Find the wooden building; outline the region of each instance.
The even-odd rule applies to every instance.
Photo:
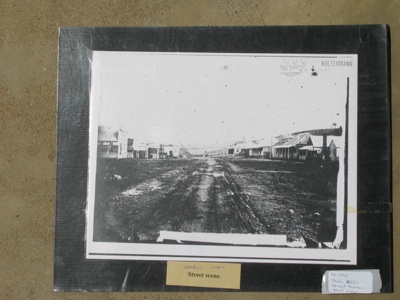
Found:
[[[98,155],[104,157],[116,158],[120,159],[128,157],[128,132],[122,128],[114,129],[110,127],[102,126],[98,126]]]
[[[160,158],[161,146],[162,145],[156,144],[147,144],[148,150],[148,157],[153,159],[157,159]]]
[[[342,137],[331,136],[327,136],[325,142],[323,136],[318,136],[310,135],[312,145],[308,145],[300,148],[299,151],[299,160],[305,160],[310,159],[314,157],[329,158],[330,161],[338,161],[340,150],[342,147]]]
[[[312,142],[309,133],[301,133],[296,135],[281,137],[280,141],[272,146],[272,158],[285,159],[289,160],[292,159],[299,159],[300,155],[299,149],[300,149],[306,146],[312,146]]]

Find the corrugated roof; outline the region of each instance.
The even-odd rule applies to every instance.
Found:
[[[305,146],[298,149],[300,150],[309,150],[313,151],[314,150],[314,146],[310,145],[311,146]]]
[[[288,139],[283,139],[271,147],[276,148],[290,148],[300,144],[307,144],[309,137],[310,139],[310,134],[308,133],[303,133],[301,134],[300,134]]]
[[[260,148],[260,146],[259,146],[253,142],[249,142],[245,143],[241,144],[242,145],[238,148],[245,149],[249,149]]]
[[[285,144],[281,145],[275,146],[272,147],[276,149],[283,148],[288,148],[295,147],[295,145]]]
[[[258,148],[265,147],[270,147],[272,143],[271,144],[271,139],[265,138],[262,139],[256,142],[256,144]]]

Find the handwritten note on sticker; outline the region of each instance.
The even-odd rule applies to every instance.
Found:
[[[241,265],[232,263],[214,263],[192,262],[183,262],[167,261],[167,269],[166,284],[168,285],[189,286],[202,287],[235,289],[240,289]]]
[[[328,289],[329,293],[338,294],[369,294],[373,292],[373,277],[371,272],[361,271],[330,271],[328,274]]]

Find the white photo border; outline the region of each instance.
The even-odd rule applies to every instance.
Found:
[[[348,109],[348,126],[344,130],[348,135],[346,146],[348,150],[347,163],[347,201],[343,198],[341,202],[337,204],[337,227],[346,222],[346,227],[342,229],[346,237],[347,244],[345,249],[312,249],[302,248],[251,246],[194,245],[180,244],[175,245],[165,244],[117,243],[97,242],[93,241],[93,233],[97,146],[97,118],[99,107],[95,100],[100,96],[98,90],[94,87],[98,86],[100,67],[98,56],[103,51],[94,51],[91,68],[92,82],[90,91],[89,140],[89,153],[86,220],[86,259],[144,260],[167,261],[167,260],[223,262],[277,263],[298,264],[332,264],[353,265],[357,264],[357,121],[357,95],[358,71],[356,54],[264,54],[226,53],[212,54],[217,56],[230,55],[242,56],[246,55],[268,57],[276,57],[280,59],[291,57],[303,58],[312,57],[320,59],[328,59],[334,61],[346,59],[352,62],[351,72],[347,75],[350,79]],[[183,53],[143,52],[147,54],[158,55],[211,55],[211,53]]]

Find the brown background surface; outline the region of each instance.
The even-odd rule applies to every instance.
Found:
[[[93,1],[37,0],[0,0],[0,299],[129,299],[137,298],[158,299],[267,299],[342,299],[343,296],[324,296],[319,293],[137,293],[52,293],[55,175],[57,62],[57,38],[59,26],[172,26],[245,25],[300,25],[369,24],[386,23],[391,26],[392,70],[393,171],[394,233],[394,273],[399,270],[398,250],[399,240],[399,207],[396,202],[400,199],[399,141],[400,131],[400,38],[400,1],[350,1],[346,0],[334,1],[210,1],[206,0],[188,1],[127,1],[105,0]],[[393,294],[349,296],[345,299],[400,299],[399,290]],[[399,287],[400,278],[395,276],[395,289]]]

